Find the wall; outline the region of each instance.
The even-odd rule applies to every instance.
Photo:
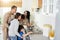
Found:
[[[55,5],[58,7],[55,7],[59,10],[56,16],[56,21],[55,32],[55,39],[53,40],[60,40],[60,0],[57,0],[57,4]]]

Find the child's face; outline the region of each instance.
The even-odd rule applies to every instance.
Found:
[[[22,32],[24,32],[24,29],[21,29]]]
[[[21,18],[21,16],[19,16],[18,19],[19,21]]]

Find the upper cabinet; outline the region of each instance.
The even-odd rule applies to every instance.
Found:
[[[10,6],[15,5],[19,7],[22,7],[22,0],[0,0],[0,7],[12,7]]]
[[[38,8],[42,8],[42,0],[38,0]]]

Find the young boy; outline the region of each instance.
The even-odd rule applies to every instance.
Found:
[[[27,34],[24,34],[24,28],[23,25],[19,25],[18,31],[21,36],[21,37],[17,37],[17,40],[23,40],[24,37],[25,37],[33,32],[29,32]],[[22,38],[21,38],[22,37]]]

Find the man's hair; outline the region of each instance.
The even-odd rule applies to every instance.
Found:
[[[17,12],[15,16],[16,20],[20,15],[21,17],[21,13]]]
[[[13,9],[18,7],[14,5],[10,8]]]

